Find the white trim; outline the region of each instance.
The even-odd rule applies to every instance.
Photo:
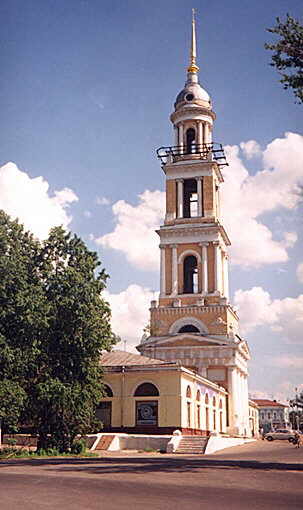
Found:
[[[177,334],[182,327],[188,325],[192,325],[196,327],[199,331],[201,333],[207,334],[208,330],[204,323],[195,317],[185,317],[179,319],[172,324],[169,330],[169,334]]]
[[[178,264],[181,264],[186,256],[191,255],[195,256],[197,258],[197,262],[200,263],[201,263],[201,257],[199,253],[194,250],[190,249],[191,250],[186,250],[182,252],[179,256],[178,260]]]

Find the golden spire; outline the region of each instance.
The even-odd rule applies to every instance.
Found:
[[[190,64],[187,70],[190,73],[196,73],[199,71],[199,67],[196,64],[196,38],[195,17],[195,9],[192,9],[192,36],[191,41],[190,60]]]

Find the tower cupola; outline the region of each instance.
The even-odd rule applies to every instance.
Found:
[[[184,87],[181,91],[177,96],[174,106],[176,111],[183,106],[197,107],[202,106],[209,108],[211,108],[211,102],[210,97],[206,90],[200,86],[198,75],[199,69],[196,63],[196,34],[195,19],[194,8],[192,11],[192,26],[191,41],[190,56],[189,65],[187,69],[187,80]]]

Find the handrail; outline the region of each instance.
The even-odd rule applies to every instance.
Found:
[[[208,160],[210,159],[216,161],[219,167],[228,165],[222,144],[214,142],[209,143],[197,144],[192,143],[190,149],[184,145],[172,146],[164,146],[157,149],[157,156],[161,161],[164,166],[171,157],[173,162],[178,161],[184,156],[188,157],[191,154],[195,156],[195,160],[197,156],[204,160]]]

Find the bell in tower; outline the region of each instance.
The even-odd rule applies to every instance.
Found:
[[[215,116],[209,95],[200,84],[198,77],[199,68],[196,63],[196,35],[195,20],[193,12],[190,57],[185,86],[177,96],[170,119],[174,129],[174,145],[162,147],[157,150],[166,179],[166,211],[164,224],[157,230],[160,240],[160,294],[158,303],[152,300],[150,312],[150,336],[143,338],[137,349],[142,355],[163,360],[178,361],[184,366],[194,370],[200,375],[224,387],[229,393],[230,431],[243,434],[248,422],[247,361],[250,357],[247,343],[238,335],[238,316],[229,301],[228,282],[228,248],[230,241],[221,221],[220,212],[220,186],[223,181],[221,170],[227,164],[222,144],[213,142],[212,135]]]

